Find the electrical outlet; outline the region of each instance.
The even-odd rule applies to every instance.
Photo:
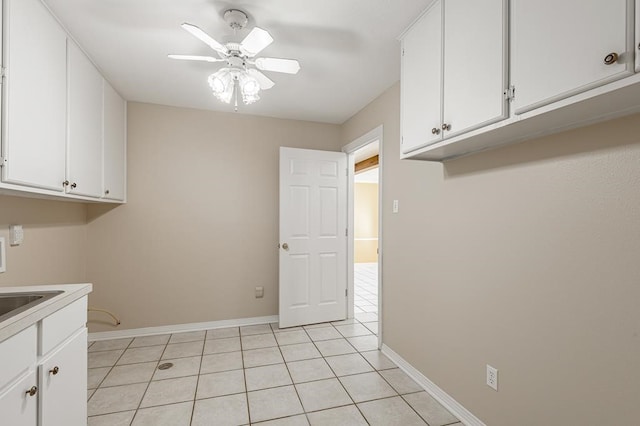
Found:
[[[256,286],[258,287],[255,287],[255,297],[258,298],[263,298],[264,296],[264,287],[260,286]]]
[[[498,370],[495,368],[487,364],[486,367],[486,384],[490,387],[494,389],[496,391],[498,391]]]

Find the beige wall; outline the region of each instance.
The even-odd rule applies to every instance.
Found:
[[[86,282],[86,205],[78,203],[24,198],[0,195],[0,235],[6,239],[6,253],[7,271],[0,274],[0,286],[15,286],[70,283]],[[9,228],[11,224],[23,225],[24,233],[24,243],[18,246],[9,247]]]
[[[377,262],[378,234],[378,184],[360,182],[354,184],[354,239],[354,261],[357,263],[366,263]]]
[[[129,203],[118,207],[81,204],[0,196],[0,235],[8,236],[8,224],[19,223],[25,226],[25,244],[8,248],[8,272],[0,275],[0,286],[93,281],[92,305],[116,311],[127,328],[277,314],[277,146],[335,149],[383,123],[383,320],[384,342],[489,425],[634,425],[640,417],[640,308],[640,115],[634,116],[478,154],[444,164],[399,160],[399,86],[395,85],[341,127],[336,126],[137,104],[129,105]],[[500,391],[496,393],[484,385],[487,362],[500,369]],[[91,313],[93,331],[112,329],[95,321],[103,317]],[[254,299],[254,286],[265,286],[265,299]],[[392,199],[400,199],[400,213],[391,214]]]
[[[339,150],[340,126],[143,104],[130,103],[128,109],[128,204],[113,208],[89,206],[88,243],[88,274],[95,286],[90,301],[94,306],[111,310],[120,316],[122,329],[272,315],[278,314],[278,167],[280,146],[332,150]],[[91,331],[110,330],[110,326],[95,322],[90,324]],[[255,286],[264,286],[264,299],[255,299]]]
[[[343,126],[344,144],[384,123],[383,204],[383,341],[490,426],[535,425],[609,425],[636,424],[640,415],[640,210],[640,115],[634,116],[478,154],[443,164],[399,160],[399,85],[394,86]],[[486,363],[499,369],[500,391],[496,393],[484,384]],[[390,213],[392,199],[400,200],[400,213]]]

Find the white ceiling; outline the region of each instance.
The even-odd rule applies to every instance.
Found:
[[[188,22],[199,26],[220,42],[240,41],[254,25],[269,30],[275,41],[259,55],[299,59],[301,69],[297,76],[265,72],[277,85],[261,94],[261,101],[249,106],[239,106],[240,113],[342,124],[400,78],[399,35],[432,0],[245,0],[241,1],[189,0],[44,0],[107,78],[127,100],[220,111],[233,111],[233,107],[216,100],[208,88],[207,78],[220,64],[186,62],[168,59],[166,54],[212,55],[211,49],[179,27],[181,23]],[[241,9],[249,15],[249,25],[234,38],[233,32],[221,18],[224,11],[231,8]]]

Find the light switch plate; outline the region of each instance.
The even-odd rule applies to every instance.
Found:
[[[4,237],[0,237],[0,273],[6,272],[6,253],[5,255],[6,249],[6,242]]]
[[[24,231],[22,225],[10,225],[9,230],[10,228],[10,245],[12,246],[16,246],[22,244],[24,240]]]

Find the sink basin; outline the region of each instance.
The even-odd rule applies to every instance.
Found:
[[[42,292],[32,292],[16,293],[0,294],[0,322],[1,322],[21,312],[23,312],[57,295],[62,293],[62,291],[44,291]]]

